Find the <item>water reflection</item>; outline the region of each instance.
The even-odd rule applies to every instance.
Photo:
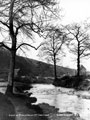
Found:
[[[37,103],[35,104],[42,103],[49,103],[51,105],[56,107],[57,109],[58,107],[60,112],[65,112],[67,111],[72,112],[76,114],[79,113],[80,115],[80,117],[84,118],[86,120],[90,120],[90,99],[84,99],[80,97],[77,96],[78,92],[74,94],[70,94],[73,93],[73,89],[60,88],[60,87],[57,88],[52,85],[48,85],[36,84],[38,85],[33,85],[33,88],[29,91],[33,92],[33,96],[37,97]],[[81,94],[83,94],[82,92],[81,90]],[[80,95],[80,92],[79,93]]]

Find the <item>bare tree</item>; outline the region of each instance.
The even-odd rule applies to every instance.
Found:
[[[80,65],[81,61],[80,63],[81,58],[88,56],[88,50],[89,50],[87,46],[88,46],[89,43],[90,45],[89,39],[90,41],[90,37],[88,33],[88,29],[83,25],[82,25],[75,23],[76,24],[68,25],[67,25],[66,29],[67,28],[69,40],[68,43],[69,48],[72,53],[77,56],[77,75],[79,78],[80,74]]]
[[[65,41],[66,36],[62,29],[58,28],[59,27],[50,26],[50,27],[46,29],[46,39],[42,46],[41,47],[39,55],[40,53],[40,57],[44,57],[47,61],[53,62],[54,66],[54,78],[56,81],[57,77],[57,71],[56,67],[57,65],[57,61],[58,61],[62,58],[60,57],[64,55],[62,50],[62,46]]]
[[[13,86],[15,63],[16,51],[23,46],[29,46],[35,49],[39,49],[37,48],[36,48],[30,44],[25,42],[23,39],[21,43],[21,40],[20,35],[22,35],[27,36],[30,40],[33,39],[33,33],[38,33],[36,34],[43,35],[41,34],[43,31],[43,27],[46,23],[44,22],[48,22],[48,17],[52,17],[52,13],[55,14],[53,10],[56,3],[55,4],[55,0],[1,0],[0,3],[0,29],[2,36],[3,34],[4,39],[0,43],[0,47],[4,47],[9,50],[11,54],[10,67],[9,75],[8,80],[8,84],[10,87],[12,92],[13,90]],[[50,18],[49,20],[51,20]],[[24,40],[24,37],[23,38]]]

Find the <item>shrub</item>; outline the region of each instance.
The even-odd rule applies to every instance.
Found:
[[[56,80],[56,82],[55,80],[53,84],[56,86],[58,86],[70,88],[78,88],[82,83],[85,79],[85,76],[79,76],[81,77],[75,76],[66,76],[62,77]]]
[[[14,81],[23,83],[30,84],[31,82],[31,81],[30,77],[26,76],[24,77],[20,77],[18,76],[14,78]]]

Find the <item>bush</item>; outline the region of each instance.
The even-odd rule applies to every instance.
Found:
[[[14,86],[16,91],[20,92],[24,92],[26,90],[30,90],[32,88],[30,79],[28,78],[30,77],[23,77],[25,78],[19,77],[15,77],[14,82]]]
[[[26,76],[24,77],[16,77],[15,76],[14,81],[23,83],[30,84],[31,82],[30,77]]]
[[[56,80],[56,82],[55,80],[53,84],[56,86],[58,86],[70,88],[78,88],[82,83],[85,79],[85,76],[79,76],[81,77],[75,76],[66,76],[62,77]]]

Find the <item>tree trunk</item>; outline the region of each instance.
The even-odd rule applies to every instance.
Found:
[[[54,79],[57,80],[57,74],[56,63],[56,59],[54,54]]]
[[[13,50],[11,52],[10,65],[8,78],[8,82],[9,92],[13,93],[13,89],[14,81],[14,76],[15,64],[16,52],[17,51]]]
[[[80,74],[80,58],[78,56],[77,63],[77,75],[79,78]]]
[[[13,89],[14,77],[15,61],[16,53],[16,36],[14,32],[13,19],[14,15],[13,17],[14,14],[13,13],[14,4],[15,0],[11,0],[9,14],[9,32],[12,42],[11,52],[10,50],[11,54],[10,63],[10,67],[8,77],[8,85],[6,93],[9,93],[7,92],[12,93],[13,93]]]
[[[13,93],[14,79],[14,75],[15,65],[16,51],[16,36],[11,35],[13,36],[11,36],[12,40],[12,47],[10,53],[11,57],[10,58],[10,65],[8,77],[8,84],[7,93]]]
[[[78,41],[78,50],[77,63],[77,76],[79,79],[80,75],[80,45]]]

